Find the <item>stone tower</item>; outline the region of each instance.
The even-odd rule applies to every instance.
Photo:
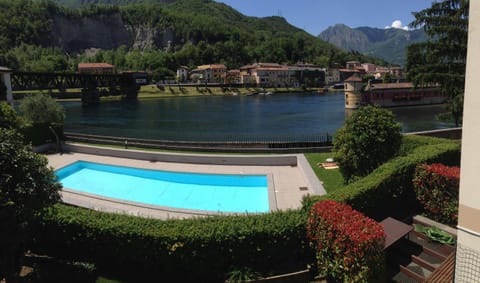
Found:
[[[362,93],[363,81],[359,76],[355,75],[353,75],[345,80],[344,82],[345,96],[345,108],[348,109],[355,109],[359,108],[362,102]]]

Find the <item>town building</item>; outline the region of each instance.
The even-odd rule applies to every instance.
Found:
[[[253,64],[244,66],[240,68],[241,84],[251,84],[253,83],[265,87],[273,87],[290,86],[294,83],[292,80],[294,72],[287,67],[276,63],[255,63]]]
[[[189,68],[186,66],[181,66],[177,68],[176,76],[179,83],[184,83],[188,82],[189,76]]]
[[[203,78],[205,82],[212,83],[224,83],[226,76],[227,72],[227,68],[225,65],[221,64],[210,64],[208,65],[202,65],[197,67],[197,72],[198,70],[201,74],[203,70],[203,74],[204,76]]]
[[[399,67],[390,67],[389,72],[390,70],[390,74],[394,77],[393,78],[399,79],[403,79],[404,77],[403,68]]]
[[[364,63],[361,65],[367,74],[374,74],[376,69],[376,65],[371,63]]]
[[[325,74],[326,72],[324,68],[321,68],[312,64],[298,64],[294,65],[286,66],[290,69],[292,77],[291,76],[291,81],[297,83],[302,86],[309,87],[323,87],[325,84]]]
[[[328,86],[330,86],[340,82],[340,69],[336,68],[329,68],[326,70],[325,77],[325,84]]]
[[[361,77],[362,75],[361,71],[360,71],[356,69],[339,69],[339,76],[340,82],[344,82],[347,78],[349,78],[354,75]]]
[[[79,63],[78,66],[78,72],[84,74],[114,74],[115,72],[114,66],[110,64],[106,63]]]
[[[225,82],[225,83],[230,84],[240,84],[241,82],[241,73],[239,69],[235,69],[227,71]]]
[[[358,61],[349,61],[347,62],[346,63],[346,68],[349,69],[355,69],[359,67],[362,67],[361,63]]]
[[[435,86],[428,86],[415,88],[412,83],[376,83],[374,84],[368,83],[365,87],[362,93],[362,104],[366,104],[377,105],[383,107],[412,106],[413,105],[423,105],[440,104],[445,102],[447,98],[446,96],[442,94],[439,88]]]

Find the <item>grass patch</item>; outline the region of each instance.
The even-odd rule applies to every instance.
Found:
[[[327,170],[317,165],[319,163],[325,162],[326,159],[333,157],[333,153],[329,152],[325,153],[306,153],[305,156],[313,170],[321,182],[323,182],[323,185],[328,194],[344,186],[344,180],[341,174],[339,169],[333,169]]]

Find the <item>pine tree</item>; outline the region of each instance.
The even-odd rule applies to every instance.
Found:
[[[463,114],[463,102],[467,48],[469,0],[445,0],[440,2],[434,2],[431,7],[418,12],[414,13],[415,21],[411,23],[411,27],[423,27],[429,38],[427,42],[410,45],[407,52],[407,67],[409,79],[413,81],[416,86],[437,84],[441,87],[441,91],[448,96],[448,109],[457,126],[461,123],[461,119]]]

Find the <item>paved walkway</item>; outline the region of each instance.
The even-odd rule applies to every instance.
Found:
[[[269,179],[269,194],[271,210],[284,210],[292,208],[300,208],[303,195],[325,194],[325,190],[314,174],[303,155],[297,155],[297,166],[260,166],[248,165],[244,166],[179,163],[142,160],[71,152],[62,154],[47,155],[50,166],[56,169],[63,167],[79,160],[132,167],[180,172],[212,173],[225,174],[266,174]],[[64,202],[83,207],[104,211],[116,212],[149,217],[162,219],[175,218],[183,218],[216,213],[206,213],[202,211],[193,211],[128,202],[85,194],[65,189],[62,193],[62,198]],[[257,156],[251,156],[253,161]],[[228,154],[225,158],[232,157]]]

